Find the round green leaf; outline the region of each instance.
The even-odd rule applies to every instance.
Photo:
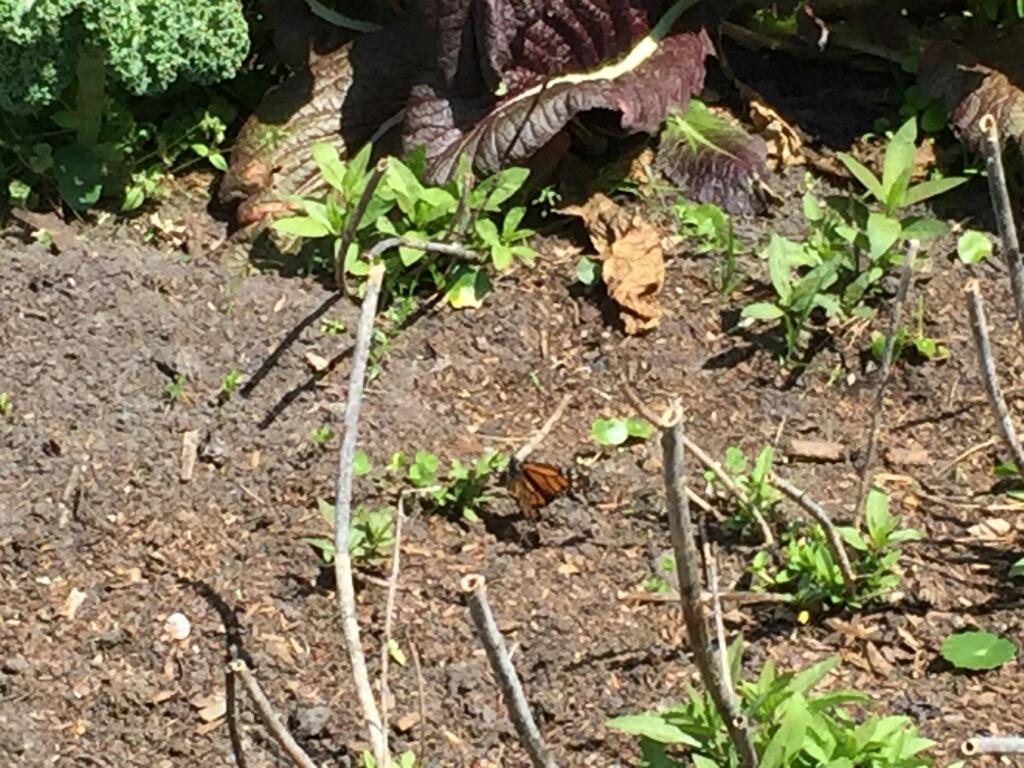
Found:
[[[625,420],[621,419],[597,419],[592,424],[591,436],[596,443],[603,446],[618,446],[624,444],[629,438],[630,434]]]
[[[950,635],[943,643],[941,650],[942,656],[957,668],[975,670],[981,670],[997,668],[1013,658],[1017,652],[1015,644],[1005,638],[988,632],[971,631]]]
[[[967,230],[959,237],[957,245],[957,256],[964,264],[975,265],[992,255],[993,248],[992,243],[985,233],[975,230]]]
[[[577,279],[580,283],[589,287],[597,283],[601,275],[601,267],[597,261],[583,256],[576,265],[576,275]]]
[[[652,424],[645,419],[639,418],[627,418],[626,423],[627,431],[630,437],[642,440],[645,440],[653,434],[654,428]]]
[[[446,295],[449,305],[456,309],[473,308],[479,308],[482,304],[484,296],[489,292],[491,285],[486,271],[479,268],[470,268],[466,267],[457,272]]]

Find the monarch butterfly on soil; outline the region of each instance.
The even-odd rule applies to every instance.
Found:
[[[523,515],[528,518],[536,518],[540,508],[545,506],[561,493],[567,490],[570,484],[568,477],[556,466],[537,462],[519,462],[514,457],[509,461],[507,480],[507,488],[510,494],[516,501]]]

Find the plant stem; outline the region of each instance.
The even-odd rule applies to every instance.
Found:
[[[979,120],[979,127],[983,134],[982,150],[985,156],[990,195],[999,233],[1003,255],[1008,267],[1018,324],[1024,339],[1024,268],[1022,264],[1019,240],[1007,184],[1001,149],[1001,142],[997,122],[992,114],[986,114]]]
[[[889,329],[882,354],[880,379],[873,403],[868,441],[854,508],[854,520],[858,519],[872,479],[871,470],[876,459],[878,434],[884,407],[884,398],[891,376],[893,357],[911,282],[913,267],[920,245],[918,240],[911,240],[908,245],[895,302],[892,311]]]
[[[353,464],[358,435],[358,423],[363,394],[372,333],[385,270],[382,265],[374,265],[369,272],[357,333],[344,420],[344,431],[339,452],[339,460],[335,490],[334,569],[336,581],[337,604],[358,697],[369,732],[371,748],[378,765],[385,768],[390,762],[387,738],[372,690],[361,641],[355,599],[349,543],[352,508]]]
[[[341,237],[338,242],[335,254],[335,268],[336,288],[343,294],[347,294],[347,287],[345,263],[349,249],[356,240],[360,223],[376,191],[388,168],[388,158],[381,158],[375,167],[354,209],[351,213]]]
[[[997,377],[983,302],[978,281],[970,280],[965,289],[971,323],[981,375],[991,409],[994,415],[1001,434],[1017,467],[1017,472],[1024,472],[1024,452],[1013,425],[1006,402],[1003,396]]]
[[[520,682],[492,613],[486,594],[486,584],[482,575],[469,574],[461,580],[461,589],[466,599],[478,636],[483,644],[493,673],[522,745],[528,754],[534,768],[558,768],[550,754],[533,718]]]
[[[385,605],[383,637],[381,645],[380,674],[380,705],[382,726],[387,730],[388,722],[388,714],[389,684],[388,677],[392,636],[392,627],[400,569],[401,551],[401,541],[404,517],[404,499],[408,491],[399,494],[398,506],[395,519],[391,567]]]
[[[970,756],[986,754],[1024,754],[1024,737],[1018,736],[997,737],[993,736],[977,736],[965,741],[961,748],[963,754]]]
[[[701,677],[717,708],[740,757],[742,768],[757,768],[758,759],[751,735],[733,692],[723,679],[722,670],[709,635],[699,568],[699,556],[686,493],[684,457],[686,443],[681,416],[670,426],[663,429],[662,440],[667,509],[680,588],[680,600],[690,645]]]
[[[234,659],[229,664],[230,670],[240,679],[250,695],[264,724],[288,755],[296,766],[300,768],[318,768],[313,761],[298,744],[278,717],[255,677],[243,659]]]
[[[793,485],[773,472],[769,478],[769,482],[785,495],[800,506],[822,526],[829,549],[842,574],[847,594],[852,594],[856,585],[856,578],[842,540],[829,515],[825,509],[808,497],[807,493]]]

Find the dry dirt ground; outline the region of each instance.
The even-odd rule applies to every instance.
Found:
[[[338,437],[317,447],[310,431],[341,419],[355,308],[342,302],[328,314],[347,328],[330,336],[315,322],[252,388],[218,399],[222,378],[234,368],[251,377],[280,339],[329,294],[319,283],[272,273],[237,276],[215,260],[142,245],[130,231],[98,229],[83,235],[84,253],[55,254],[12,238],[0,245],[0,390],[10,393],[11,411],[0,419],[0,764],[16,766],[287,766],[224,671],[229,645],[238,646],[307,751],[321,764],[353,765],[364,739],[334,608],[332,579],[300,537],[323,532],[316,499],[331,497]],[[838,513],[854,493],[877,377],[861,355],[869,329],[849,330],[819,352],[802,376],[788,382],[756,340],[723,333],[735,320],[710,285],[714,259],[680,254],[669,263],[662,327],[644,338],[624,338],[600,301],[573,285],[574,260],[562,243],[543,241],[541,267],[502,278],[479,312],[427,311],[393,340],[366,395],[360,442],[379,468],[398,450],[471,460],[489,446],[508,451],[525,441],[569,392],[573,404],[535,455],[578,472],[580,490],[547,508],[535,533],[506,498],[497,495],[483,524],[414,513],[406,524],[395,634],[409,661],[391,665],[393,742],[438,766],[525,766],[457,589],[463,574],[481,572],[541,726],[563,766],[633,764],[634,745],[603,727],[606,718],[679,700],[682,682],[694,679],[677,608],[668,603],[631,601],[668,546],[657,441],[602,451],[588,437],[594,417],[633,413],[619,386],[624,376],[655,406],[682,396],[691,436],[717,457],[731,444],[752,452],[778,439],[786,476]],[[914,295],[924,297],[927,330],[951,349],[946,362],[897,365],[886,406],[879,468],[897,511],[926,535],[907,549],[900,599],[891,605],[798,626],[789,608],[750,606],[728,612],[727,628],[750,642],[745,664],[753,671],[768,657],[789,668],[839,653],[844,661],[828,685],[862,687],[888,712],[910,713],[947,763],[962,739],[978,732],[1024,732],[1024,678],[1019,659],[987,674],[957,674],[936,652],[947,633],[967,625],[1022,639],[1022,585],[1006,575],[1023,550],[1024,515],[994,487],[995,448],[981,448],[947,470],[952,460],[994,434],[976,368],[961,290],[969,275],[944,242],[933,249],[930,269],[915,280]],[[974,269],[988,295],[1004,386],[1021,384],[1022,360],[1010,315],[1005,271],[993,264]],[[360,617],[374,675],[383,622],[382,568],[368,568],[359,582]],[[785,448],[793,437],[841,443],[844,459],[824,465],[799,461]],[[722,535],[723,582],[740,583],[753,547]],[[356,497],[370,506],[394,503],[396,486],[360,480]],[[198,431],[198,461],[190,481],[180,480],[183,434]],[[179,642],[165,636],[165,620],[177,611],[191,620],[191,635]],[[989,517],[1007,521],[1010,531],[986,539],[968,530]],[[314,376],[307,354],[339,358],[332,374]],[[172,370],[187,378],[180,398],[168,398]],[[763,220],[748,225],[761,232],[786,222]],[[413,654],[422,668],[421,697]]]

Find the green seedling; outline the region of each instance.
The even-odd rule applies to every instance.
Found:
[[[12,411],[12,400],[8,392],[0,392],[0,417],[8,417]]]
[[[172,403],[180,400],[183,396],[185,392],[187,384],[187,378],[181,373],[175,375],[173,380],[164,386],[164,393],[166,398]]]
[[[781,673],[769,658],[756,677],[747,676],[741,663],[742,642],[738,640],[729,648],[726,661],[735,685],[741,716],[747,721],[762,768],[805,768],[809,766],[871,766],[875,768],[918,768],[934,764],[925,754],[935,743],[920,736],[912,720],[906,716],[882,716],[872,713],[872,696],[851,690],[817,690],[839,663],[839,656],[830,657],[802,671]],[[609,728],[638,737],[641,760],[636,764],[652,768],[714,768],[738,766],[742,764],[722,716],[711,695],[686,685],[686,696],[682,703],[665,709],[612,719],[608,723]]]
[[[311,432],[311,440],[316,446],[321,447],[325,446],[332,438],[334,433],[329,424],[323,424],[314,428]]]
[[[596,419],[592,422],[591,436],[596,444],[606,447],[615,447],[620,446],[632,439],[639,440],[646,440],[653,434],[654,428],[647,420],[639,418],[611,418],[609,419]]]
[[[991,256],[993,252],[993,243],[987,234],[976,230],[968,229],[959,236],[957,244],[957,255],[960,261],[967,265],[975,265],[980,263]]]
[[[353,559],[376,567],[387,557],[394,544],[393,520],[395,512],[390,508],[372,510],[362,507],[357,507],[352,516],[349,538],[349,552]],[[336,552],[332,536],[313,536],[300,539],[317,550],[324,564],[328,565],[333,562]],[[318,499],[317,506],[321,516],[329,530],[333,531],[335,523],[335,507],[322,499]]]
[[[234,394],[242,380],[243,375],[241,371],[237,369],[230,369],[222,378],[218,391],[218,398],[221,403],[226,402]]]
[[[912,348],[920,358],[929,361],[939,361],[948,358],[950,353],[948,347],[924,333],[924,310],[923,297],[918,299],[915,314],[915,326],[913,331],[906,328],[901,328],[897,331],[893,349],[893,360],[899,359],[907,351]],[[870,349],[872,354],[878,361],[882,361],[887,335],[875,331],[872,335]]]
[[[765,446],[758,455],[751,467],[745,454],[738,447],[730,446],[725,452],[723,467],[743,492],[746,498],[746,503],[736,503],[735,511],[726,522],[729,527],[741,533],[746,533],[754,527],[758,513],[764,520],[772,520],[776,515],[776,509],[781,499],[781,495],[768,481],[774,463],[774,450],[772,446]],[[706,482],[719,486],[720,482],[714,472],[706,471],[705,476]]]
[[[343,333],[345,329],[345,324],[340,320],[325,318],[320,322],[320,330],[324,335],[331,336],[337,336]]]
[[[737,253],[737,244],[731,218],[722,208],[710,203],[699,204],[687,201],[675,205],[675,212],[680,222],[681,234],[689,239],[695,254],[718,254],[715,270],[716,278],[716,287],[723,296],[729,296],[737,289],[744,279],[738,270]]]
[[[974,671],[998,668],[1016,657],[1018,650],[1017,646],[1008,639],[992,633],[980,631],[970,631],[949,635],[942,644],[941,651],[943,658],[957,668]]]
[[[428,496],[436,510],[460,517],[471,522],[478,521],[480,509],[492,499],[487,495],[486,489],[494,473],[504,470],[508,462],[508,457],[489,449],[484,454],[468,465],[457,459],[452,460],[447,471],[442,474],[440,460],[434,453],[418,451],[410,462],[403,454],[394,454],[389,464],[389,470],[400,473],[404,470],[408,481],[416,488],[429,489]]]

